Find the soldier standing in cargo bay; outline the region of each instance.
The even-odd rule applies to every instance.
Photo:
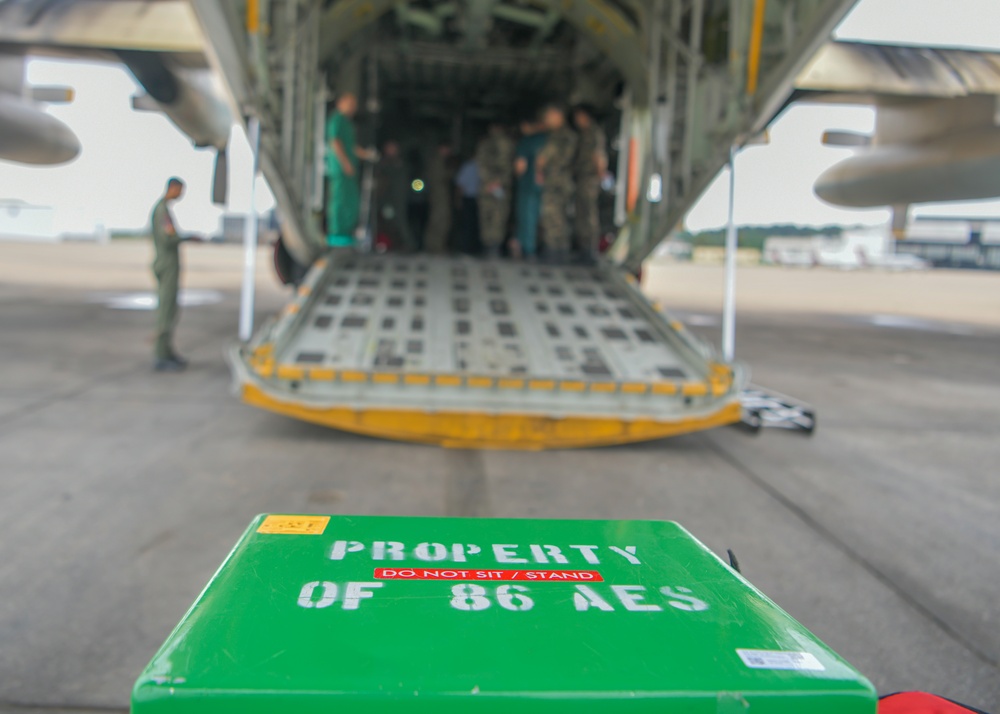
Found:
[[[543,122],[549,133],[548,140],[536,159],[536,181],[542,188],[541,222],[547,255],[550,260],[558,262],[568,258],[570,232],[566,212],[574,190],[574,178],[573,171],[577,148],[577,136],[566,124],[565,111],[559,106],[550,106],[543,111]]]
[[[480,189],[478,206],[480,222],[480,236],[488,257],[497,257],[505,237],[511,202],[511,193],[513,178],[514,145],[501,124],[495,123],[490,125],[488,134],[480,142],[477,148],[475,159],[479,171]]]
[[[424,248],[427,252],[435,254],[445,253],[449,247],[449,239],[452,226],[453,198],[451,174],[451,146],[446,143],[441,143],[436,148],[427,165],[425,189],[428,193],[429,215],[424,241]]]
[[[406,166],[401,155],[399,142],[393,140],[385,141],[381,158],[376,168],[376,193],[378,209],[377,225],[380,232],[384,231],[389,236],[393,250],[411,253],[416,251],[416,244],[411,233],[407,213],[410,186]]]
[[[575,164],[576,194],[575,229],[578,249],[584,258],[593,259],[597,257],[600,229],[598,203],[602,178],[607,169],[606,137],[603,130],[595,121],[593,111],[585,105],[579,105],[573,112],[574,122],[579,133],[579,145]]]

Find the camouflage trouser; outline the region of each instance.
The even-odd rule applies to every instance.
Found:
[[[424,248],[427,253],[442,253],[447,252],[452,222],[452,205],[448,197],[447,190],[442,189],[438,192],[431,193],[429,218],[424,240]]]
[[[480,230],[480,238],[484,246],[488,249],[500,246],[505,239],[510,206],[510,198],[506,193],[499,197],[489,193],[479,194],[478,203]]]
[[[600,191],[600,182],[598,178],[588,179],[578,182],[576,192],[575,230],[577,247],[582,254],[589,256],[596,256],[600,234],[598,207],[598,199]]]
[[[551,256],[556,254],[568,252],[570,232],[567,217],[567,207],[573,192],[572,184],[553,184],[547,183],[543,188],[542,194],[541,217],[541,224],[543,231],[543,240],[547,253]]]

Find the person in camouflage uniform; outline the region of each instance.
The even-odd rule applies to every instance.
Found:
[[[583,257],[592,259],[597,257],[600,233],[598,202],[602,177],[607,169],[606,137],[602,128],[596,123],[593,112],[589,107],[582,105],[573,110],[574,123],[579,133],[579,143],[574,170],[576,182],[575,228],[577,247]]]
[[[561,107],[551,106],[543,111],[543,122],[549,134],[545,145],[536,158],[536,181],[542,188],[541,222],[544,242],[548,258],[554,261],[564,260],[568,257],[570,232],[566,212],[574,190],[573,168],[577,149],[577,136],[566,124],[565,113]]]
[[[499,255],[500,247],[504,240],[510,211],[513,174],[514,145],[501,124],[495,123],[490,125],[488,134],[478,143],[475,158],[480,180],[479,200],[478,204],[480,227],[480,237],[488,255],[492,257]]]
[[[391,241],[392,249],[408,253],[415,252],[416,244],[411,233],[407,214],[409,193],[411,189],[406,165],[402,158],[399,143],[394,140],[385,141],[381,158],[376,167],[376,194],[378,210],[378,231],[386,233]]]
[[[451,147],[446,143],[441,143],[436,148],[427,165],[425,190],[427,191],[430,210],[424,241],[424,250],[429,253],[438,254],[447,252],[452,224],[453,198],[450,162],[451,156]]]

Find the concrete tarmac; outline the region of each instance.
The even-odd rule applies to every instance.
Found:
[[[921,318],[913,305],[928,295],[913,294],[905,320],[853,311],[781,312],[768,305],[742,315],[737,336],[738,356],[752,366],[756,382],[814,403],[820,423],[814,437],[771,430],[755,436],[730,428],[638,446],[538,453],[470,452],[379,441],[326,430],[246,407],[231,396],[222,351],[235,336],[239,249],[190,247],[188,285],[217,292],[219,302],[183,309],[178,344],[193,362],[184,375],[161,375],[150,372],[152,313],[106,307],[109,298],[147,286],[144,260],[61,259],[58,250],[17,251],[18,277],[0,284],[0,712],[125,712],[131,684],[256,513],[265,511],[518,517],[677,519],[718,553],[732,547],[751,581],[869,676],[882,693],[910,688],[933,691],[990,711],[1000,710],[1000,444],[996,437],[1000,416],[1000,329],[980,319],[962,323]],[[704,334],[715,339],[717,313],[692,302],[683,314]],[[260,317],[281,307],[283,295],[262,269]],[[1000,275],[976,279],[1000,294]],[[780,291],[785,271],[775,269],[769,278]],[[110,246],[108,255],[121,256],[136,248]],[[29,275],[63,275],[55,285]],[[122,278],[100,272],[111,263]]]

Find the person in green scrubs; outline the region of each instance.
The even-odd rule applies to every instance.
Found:
[[[360,204],[359,159],[369,160],[373,152],[357,147],[353,121],[358,105],[357,97],[351,93],[345,93],[337,100],[335,112],[329,117],[326,127],[327,150],[326,171],[329,181],[326,222],[327,228],[327,244],[332,247],[352,246],[359,216]]]
[[[537,248],[537,237],[541,206],[541,188],[536,181],[536,157],[547,142],[547,134],[540,122],[526,121],[521,124],[521,138],[516,147],[514,168],[517,179],[515,199],[516,233],[516,244],[515,253],[530,261],[535,259]]]

